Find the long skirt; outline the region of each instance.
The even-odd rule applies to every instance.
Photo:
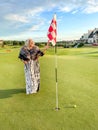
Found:
[[[37,92],[39,91],[40,83],[40,68],[38,60],[31,60],[31,62],[30,60],[27,64],[26,63],[24,68],[25,72],[26,86],[26,94],[38,93]]]

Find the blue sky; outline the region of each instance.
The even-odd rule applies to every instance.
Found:
[[[96,28],[98,28],[98,0],[50,0],[0,0],[0,39],[9,40],[26,40],[27,38],[31,38],[35,40],[36,41],[47,41],[47,31],[48,29],[54,13],[58,14],[57,15],[57,39],[60,40],[72,40],[79,39],[83,33],[85,33],[89,30]]]

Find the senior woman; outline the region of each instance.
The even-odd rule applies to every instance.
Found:
[[[21,49],[19,54],[19,58],[23,61],[24,65],[25,74],[26,84],[26,94],[38,93],[37,92],[39,91],[40,85],[40,69],[39,62],[38,60],[39,56],[43,56],[44,54],[44,52],[43,52],[37,47],[32,39],[27,39],[29,40],[26,40],[25,44]],[[48,48],[48,43],[47,46],[46,45],[45,50]]]

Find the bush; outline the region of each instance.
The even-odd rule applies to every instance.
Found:
[[[79,48],[85,45],[83,44],[85,43],[76,43],[71,46],[73,47],[77,46],[77,48]]]
[[[74,47],[79,43],[75,43],[71,46]]]
[[[84,46],[84,43],[81,43],[77,46],[80,47]]]

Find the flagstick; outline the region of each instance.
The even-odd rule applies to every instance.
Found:
[[[58,87],[57,74],[57,46],[55,44],[55,74],[56,86],[56,108],[54,109],[59,110],[61,109],[58,107]]]

